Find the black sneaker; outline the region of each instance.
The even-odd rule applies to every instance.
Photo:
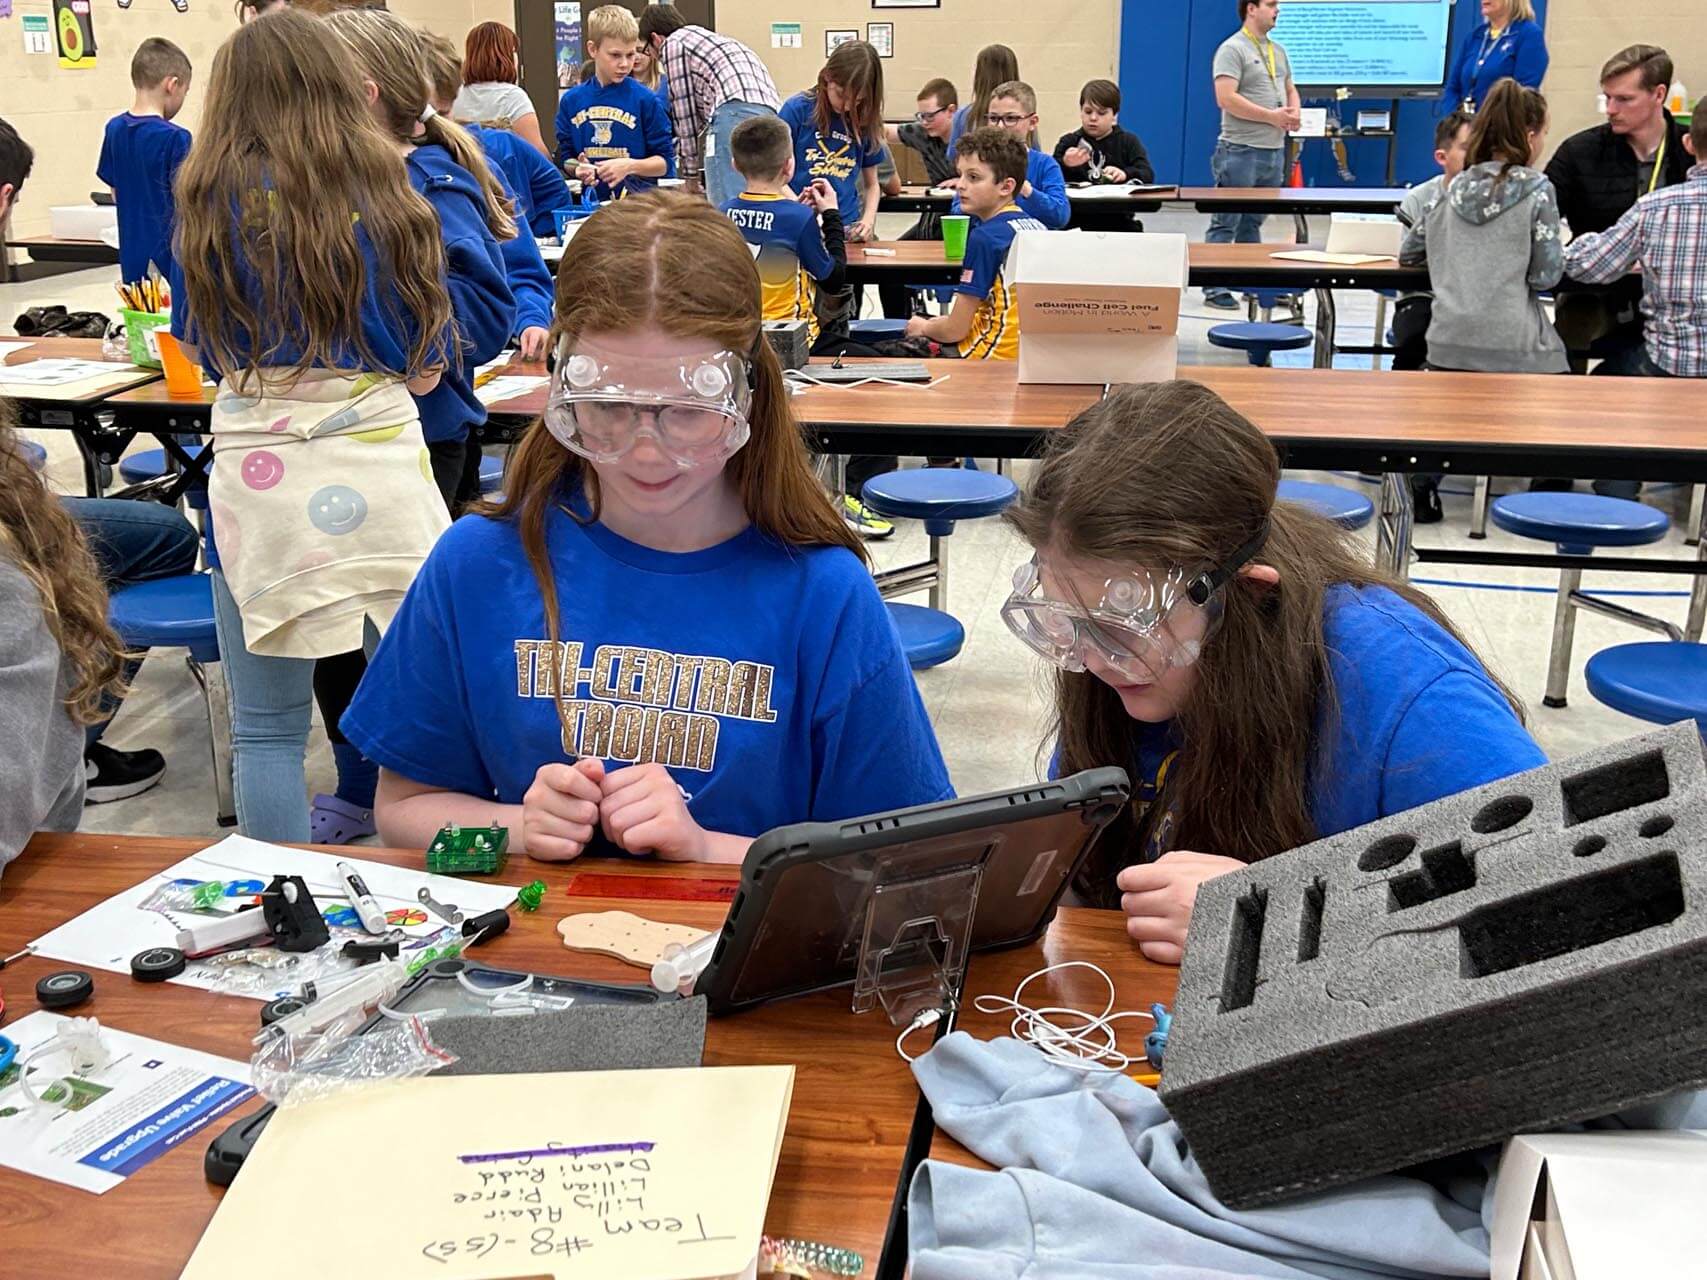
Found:
[[[120,751],[98,742],[85,750],[86,804],[96,804],[117,801],[143,793],[158,783],[166,769],[162,754],[154,750]]]

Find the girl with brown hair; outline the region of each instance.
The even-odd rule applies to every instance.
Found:
[[[873,238],[879,194],[877,170],[883,154],[883,82],[880,58],[871,44],[852,40],[835,48],[821,70],[814,88],[793,95],[778,112],[794,137],[796,163],[792,185],[797,194],[822,177],[836,193],[839,211],[850,242]]]
[[[992,97],[999,86],[1020,79],[1017,55],[1007,45],[993,44],[981,49],[976,60],[972,100],[955,114],[949,142],[949,157],[953,158],[960,136],[970,128],[984,128]],[[947,185],[957,185],[957,180],[951,180]]]
[[[236,802],[240,826],[249,836],[306,842],[310,831],[304,769],[314,661],[374,642],[448,518],[431,481],[414,394],[427,394],[457,357],[444,283],[445,253],[432,207],[409,187],[397,148],[375,124],[350,52],[323,21],[287,10],[241,26],[214,57],[206,119],[177,177],[178,220],[173,329],[219,382],[210,424],[216,461],[209,483],[216,618],[232,703]]]
[[[549,157],[538,123],[537,109],[519,83],[519,41],[514,31],[499,22],[482,22],[471,29],[465,40],[464,83],[453,104],[452,115],[457,122],[510,130]]]
[[[698,197],[662,190],[607,205],[587,221],[566,252],[557,280],[556,369],[546,412],[516,449],[501,502],[457,523],[441,540],[343,720],[347,736],[382,767],[376,814],[387,844],[424,846],[442,824],[503,825],[531,856],[562,861],[595,845],[668,858],[738,862],[752,837],[783,822],[837,819],[947,797],[952,790],[916,687],[860,549],[814,477],[775,355],[761,334],[760,280],[748,245],[727,218]]]
[[[1002,612],[1014,634],[1056,666],[1053,773],[1120,765],[1133,775],[1133,804],[1102,837],[1074,889],[1089,904],[1125,909],[1129,934],[1153,961],[1179,962],[1197,885],[1248,863],[1545,762],[1511,698],[1432,601],[1403,582],[1377,573],[1335,524],[1277,499],[1278,458],[1267,437],[1207,388],[1181,381],[1119,388],[1057,434],[1010,520],[1034,550]]]
[[[85,728],[112,714],[103,698],[123,696],[122,646],[106,619],[107,598],[95,561],[75,521],[32,468],[10,423],[10,404],[0,400],[0,758],[6,762],[0,781],[0,868],[17,856],[36,830],[74,831],[82,814],[85,792]]]

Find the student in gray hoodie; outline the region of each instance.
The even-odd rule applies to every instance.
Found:
[[[1495,85],[1474,120],[1464,172],[1452,182],[1445,196],[1407,234],[1400,254],[1403,264],[1428,266],[1435,299],[1427,337],[1429,366],[1442,369],[1499,372],[1567,373],[1567,350],[1537,296],[1558,284],[1564,270],[1559,216],[1553,185],[1535,166],[1545,143],[1548,109],[1543,95],[1508,78]]]

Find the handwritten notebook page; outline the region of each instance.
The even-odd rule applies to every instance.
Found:
[[[757,1252],[792,1093],[793,1066],[744,1067],[423,1078],[354,1088],[328,1098],[279,1109],[219,1207],[183,1274],[183,1280],[301,1280],[304,1275],[501,1280],[522,1276],[622,1277],[626,1280],[716,1280],[748,1272]],[[281,1222],[301,1226],[290,1248],[271,1247]]]

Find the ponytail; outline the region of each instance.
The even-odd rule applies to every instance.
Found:
[[[1531,164],[1531,135],[1545,127],[1548,117],[1547,101],[1539,91],[1521,85],[1508,76],[1496,83],[1475,115],[1467,147],[1466,168],[1496,161],[1502,166],[1495,182],[1496,191],[1512,167]]]
[[[515,238],[517,230],[513,201],[505,195],[480,144],[465,128],[444,116],[434,112],[423,122],[426,141],[443,147],[457,164],[468,171],[481,187],[485,206],[485,219],[495,238],[502,242]]]

